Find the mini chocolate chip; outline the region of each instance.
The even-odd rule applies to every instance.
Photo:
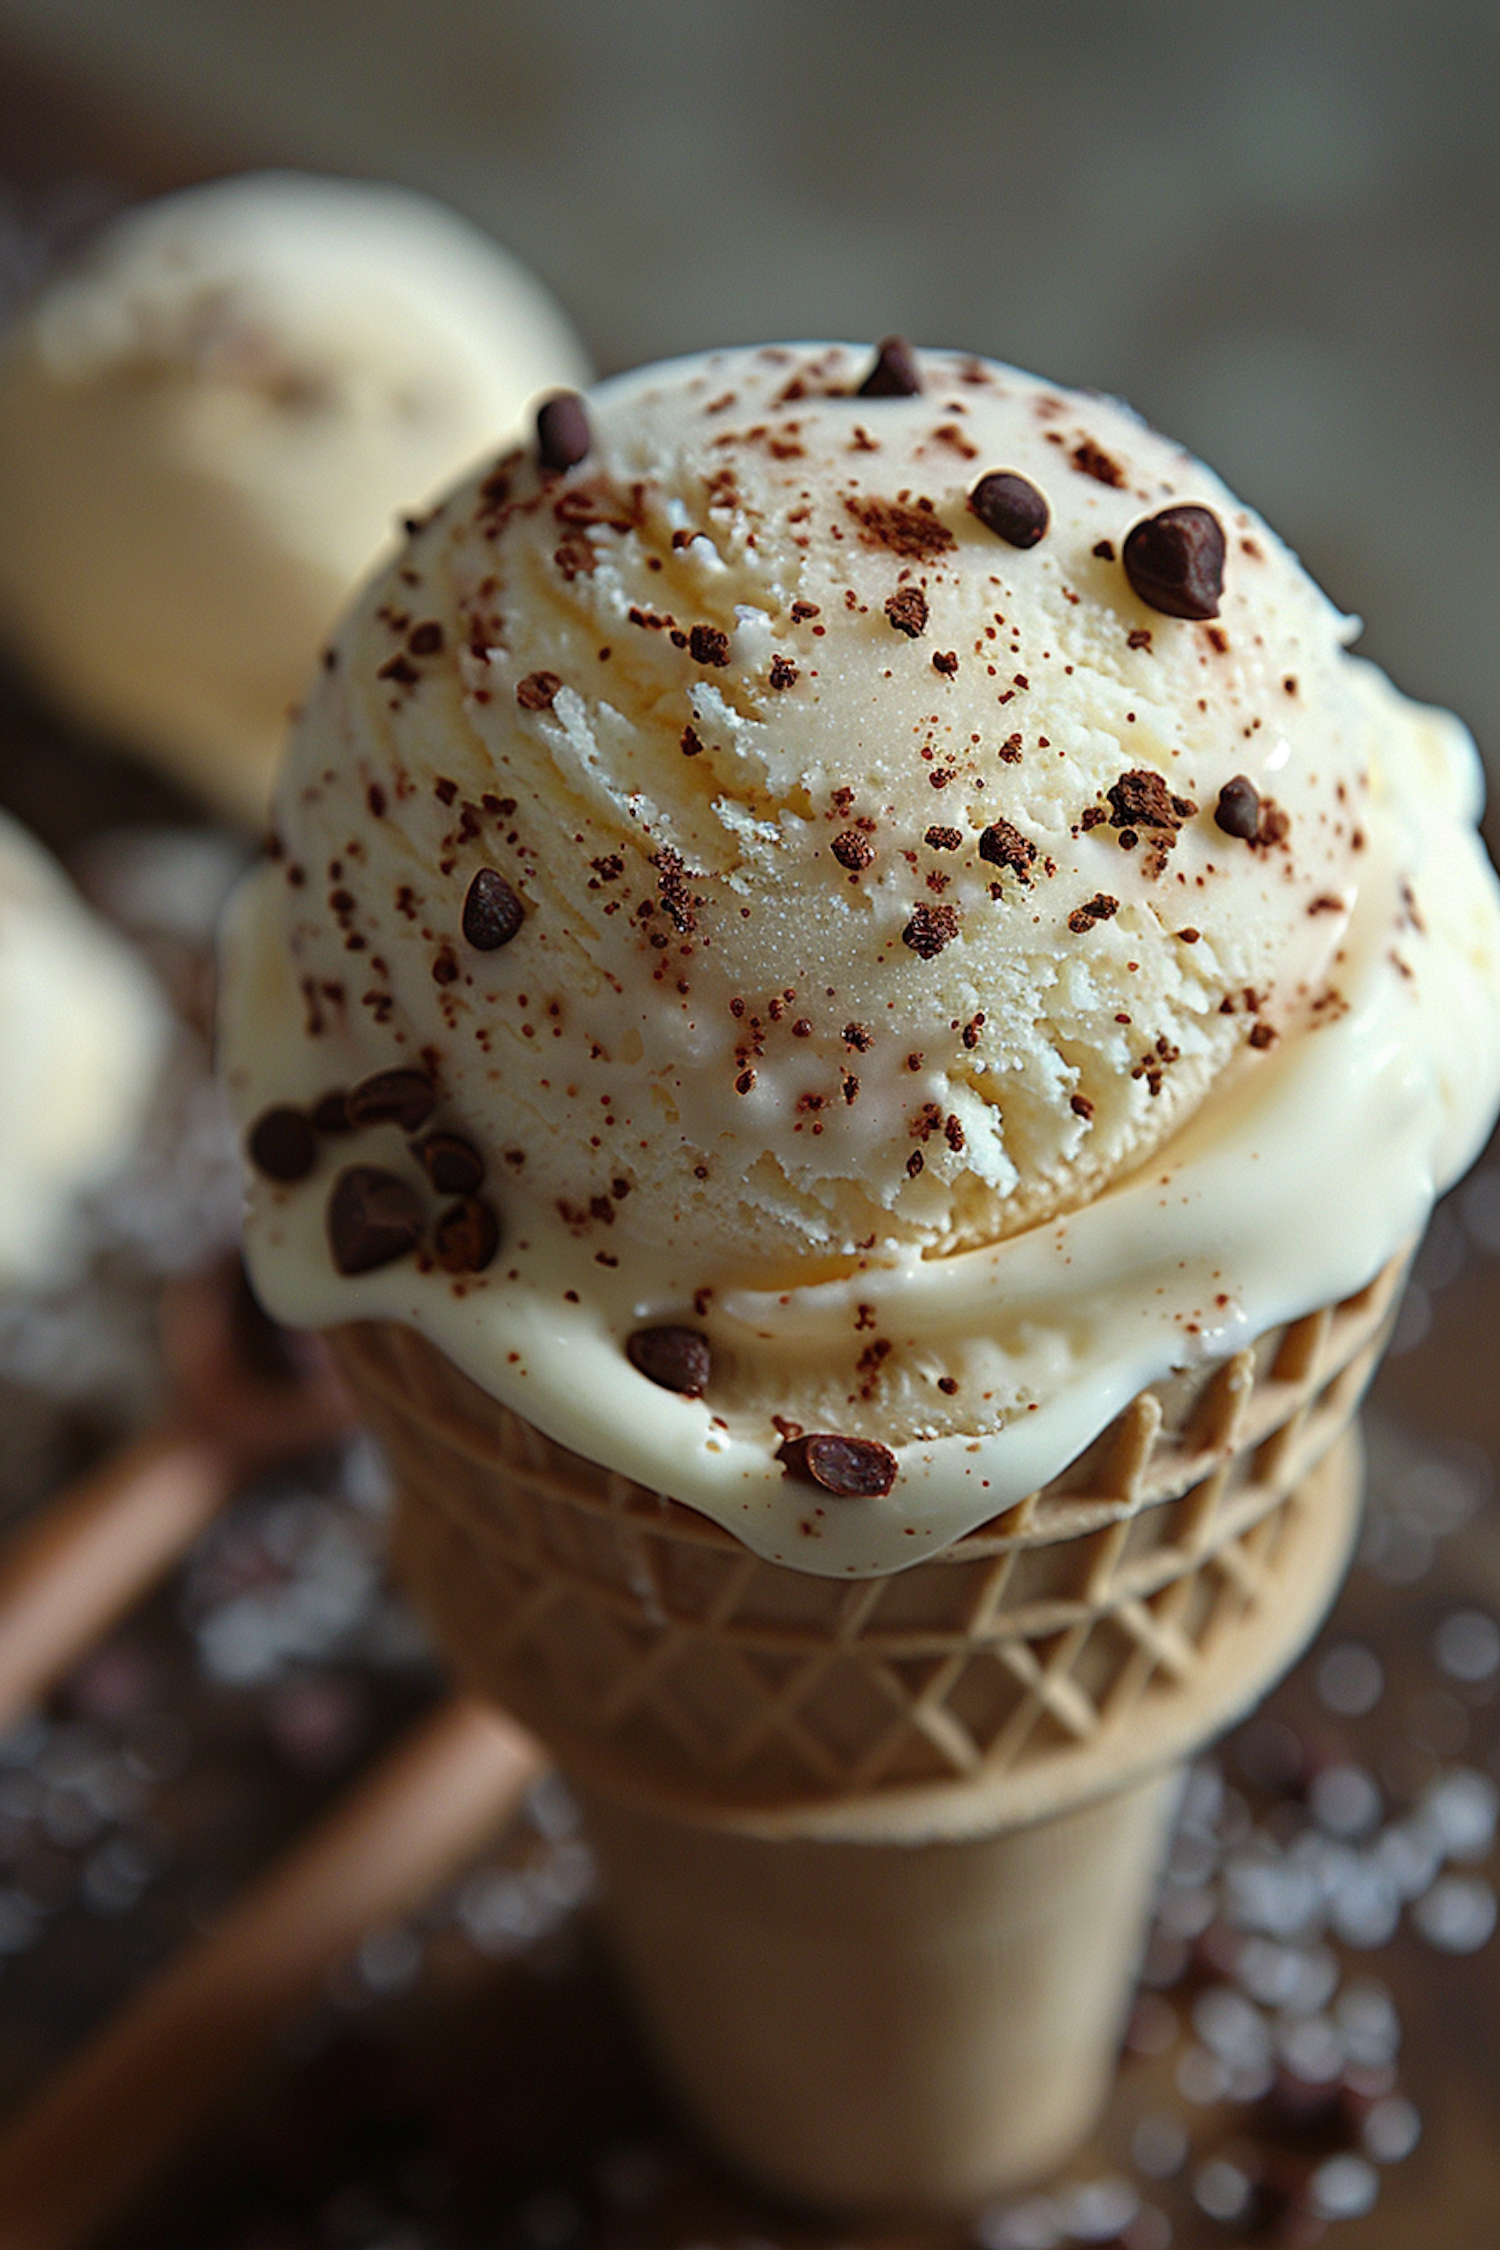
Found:
[[[438,1218],[433,1231],[434,1253],[440,1266],[446,1271],[457,1274],[481,1272],[492,1262],[500,1243],[500,1228],[497,1215],[489,1203],[471,1195],[454,1204]]]
[[[537,411],[536,424],[539,462],[543,470],[562,472],[584,459],[591,449],[592,438],[586,407],[577,393],[565,390],[545,400]]]
[[[462,912],[462,930],[467,943],[478,951],[497,950],[512,941],[520,931],[525,918],[525,911],[520,899],[504,877],[495,869],[486,867],[477,872],[469,885]]]
[[[393,1175],[370,1165],[347,1167],[335,1180],[329,1199],[326,1217],[327,1234],[334,1264],[341,1275],[352,1276],[380,1268],[411,1252],[421,1237],[421,1205],[414,1189]]]
[[[1198,621],[1217,617],[1223,590],[1225,542],[1221,524],[1210,510],[1194,504],[1174,505],[1134,525],[1124,541],[1121,560],[1131,585],[1142,602],[1164,614]]]
[[[436,1132],[417,1144],[413,1152],[424,1168],[435,1190],[444,1195],[463,1197],[472,1195],[482,1183],[485,1171],[484,1158],[471,1143],[455,1134]]]
[[[815,1484],[838,1497],[878,1497],[891,1491],[899,1466],[895,1453],[880,1442],[828,1433],[819,1433],[783,1440],[774,1457],[783,1464],[788,1476]]]
[[[892,335],[880,340],[874,363],[859,386],[857,395],[868,397],[916,396],[922,392],[921,376],[912,347],[904,337]]]
[[[332,1089],[318,1099],[310,1113],[311,1122],[316,1132],[327,1137],[346,1134],[353,1130],[353,1122],[348,1113],[347,1096],[343,1089]]]
[[[345,1098],[346,1113],[352,1126],[361,1128],[383,1123],[393,1123],[408,1133],[417,1131],[426,1122],[437,1102],[436,1089],[425,1073],[413,1068],[394,1068],[373,1074],[350,1090]]]
[[[1259,830],[1261,807],[1259,793],[1247,776],[1241,774],[1230,779],[1220,791],[1214,815],[1215,824],[1224,833],[1242,840],[1255,840]]]
[[[647,1379],[665,1389],[688,1396],[701,1396],[710,1378],[713,1363],[709,1342],[700,1332],[683,1326],[662,1325],[639,1329],[629,1336],[624,1347],[630,1364]]]
[[[248,1132],[246,1144],[249,1157],[259,1171],[274,1181],[289,1184],[306,1177],[316,1163],[317,1149],[313,1127],[303,1111],[288,1105],[277,1105],[266,1110],[258,1117]]]
[[[985,527],[1016,548],[1025,550],[1040,542],[1048,529],[1051,514],[1043,493],[1027,479],[1013,472],[993,471],[981,478],[968,495],[968,507]]]

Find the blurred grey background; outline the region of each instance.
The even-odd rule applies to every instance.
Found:
[[[906,332],[1117,392],[1205,456],[1292,541],[1338,601],[1366,618],[1365,646],[1412,692],[1455,704],[1500,768],[1500,15],[1492,0],[1281,0],[1237,7],[1172,0],[640,0],[129,0],[0,0],[0,52],[32,181],[68,169],[37,117],[35,86],[87,113],[131,189],[269,161],[392,177],[434,191],[487,225],[555,287],[606,369],[723,340]]]

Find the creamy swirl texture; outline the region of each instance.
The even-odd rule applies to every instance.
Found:
[[[230,947],[228,1065],[248,1125],[276,1106],[313,1118],[304,1165],[255,1186],[250,1251],[273,1308],[303,1322],[383,1314],[421,1327],[483,1385],[577,1448],[718,1516],[760,1550],[816,1571],[891,1570],[961,1533],[1061,1467],[1141,1384],[1368,1279],[1472,1154],[1500,1091],[1496,888],[1473,835],[1478,765],[1458,723],[1414,707],[1346,649],[1349,629],[1270,532],[1199,465],[1119,408],[968,357],[926,353],[880,396],[861,392],[868,353],[806,346],[719,354],[619,379],[438,508],[350,615],[297,736],[277,811],[277,856],[243,898]],[[890,1489],[831,1499],[784,1477],[774,1416],[892,1452]],[[421,1118],[356,1099],[356,1136],[328,1097],[390,1068],[417,1074]],[[353,1168],[405,1184],[394,1236],[346,1184],[331,1241],[328,1191]],[[485,1172],[442,1214],[432,1133],[459,1140]],[[496,1214],[503,1241],[482,1261],[473,1208]]]

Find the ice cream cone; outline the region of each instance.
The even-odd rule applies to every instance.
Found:
[[[394,1461],[400,1485],[396,1559],[456,1669],[535,1728],[584,1790],[605,1864],[615,1948],[657,2049],[688,2103],[730,2158],[774,2188],[829,2207],[960,2207],[1042,2171],[1084,2133],[1103,2097],[1182,1761],[1264,1693],[1309,1636],[1343,1572],[1358,1510],[1358,1449],[1351,1418],[1390,1321],[1404,1256],[1356,1296],[1270,1332],[1235,1358],[1142,1391],[1085,1453],[1042,1490],[911,1571],[850,1583],[768,1564],[703,1516],[574,1456],[476,1387],[412,1329],[370,1322],[334,1332],[339,1361]]]

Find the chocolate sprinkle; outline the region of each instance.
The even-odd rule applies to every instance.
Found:
[[[425,1124],[437,1102],[437,1091],[425,1073],[413,1068],[393,1068],[373,1074],[350,1090],[344,1100],[350,1125],[361,1128],[383,1123],[393,1123],[409,1134]]]
[[[880,340],[875,361],[858,388],[857,395],[867,397],[919,396],[923,387],[914,352],[906,338],[892,335]]]
[[[1223,832],[1240,840],[1255,841],[1259,831],[1261,806],[1259,793],[1247,776],[1240,774],[1231,778],[1220,791],[1214,815],[1215,824]]]
[[[660,1387],[687,1396],[701,1396],[710,1378],[713,1363],[709,1342],[700,1332],[683,1326],[661,1325],[638,1329],[627,1338],[624,1351],[631,1365],[643,1376]]]
[[[1210,620],[1219,614],[1225,564],[1225,542],[1221,524],[1211,511],[1195,504],[1174,505],[1136,524],[1125,538],[1121,559],[1131,585],[1141,601],[1163,614],[1195,620]]]
[[[438,1132],[429,1136],[414,1148],[414,1153],[426,1172],[435,1190],[443,1195],[465,1197],[474,1194],[483,1181],[485,1170],[484,1158],[471,1143],[456,1134]]]
[[[434,1252],[438,1263],[445,1271],[456,1274],[477,1273],[488,1267],[497,1252],[500,1242],[500,1227],[496,1213],[488,1202],[472,1196],[457,1202],[439,1217],[433,1229]]]
[[[289,1184],[304,1178],[312,1170],[318,1154],[314,1129],[303,1111],[288,1105],[278,1105],[265,1110],[249,1129],[246,1142],[249,1159],[262,1174],[278,1183]]]
[[[588,415],[583,401],[576,392],[565,391],[545,400],[537,412],[536,423],[539,463],[544,471],[562,472],[584,459],[591,449],[592,439]]]
[[[783,1440],[774,1457],[783,1464],[787,1476],[814,1484],[837,1497],[878,1497],[887,1494],[895,1483],[899,1464],[892,1450],[877,1441],[822,1432]]]
[[[342,1275],[353,1276],[382,1267],[414,1250],[421,1233],[421,1207],[415,1190],[393,1175],[375,1167],[362,1165],[345,1169],[334,1182],[327,1209],[327,1233],[334,1265]]]
[[[889,596],[884,605],[885,615],[893,628],[910,638],[918,637],[926,628],[929,612],[926,597],[918,587],[906,586]]]
[[[1042,493],[1027,479],[1013,472],[993,471],[981,478],[968,495],[968,508],[987,529],[1018,549],[1029,549],[1043,538],[1051,521],[1048,504]]]
[[[462,912],[462,933],[470,946],[481,952],[497,950],[511,942],[521,929],[525,916],[523,903],[498,870],[486,867],[477,872],[469,885]]]

